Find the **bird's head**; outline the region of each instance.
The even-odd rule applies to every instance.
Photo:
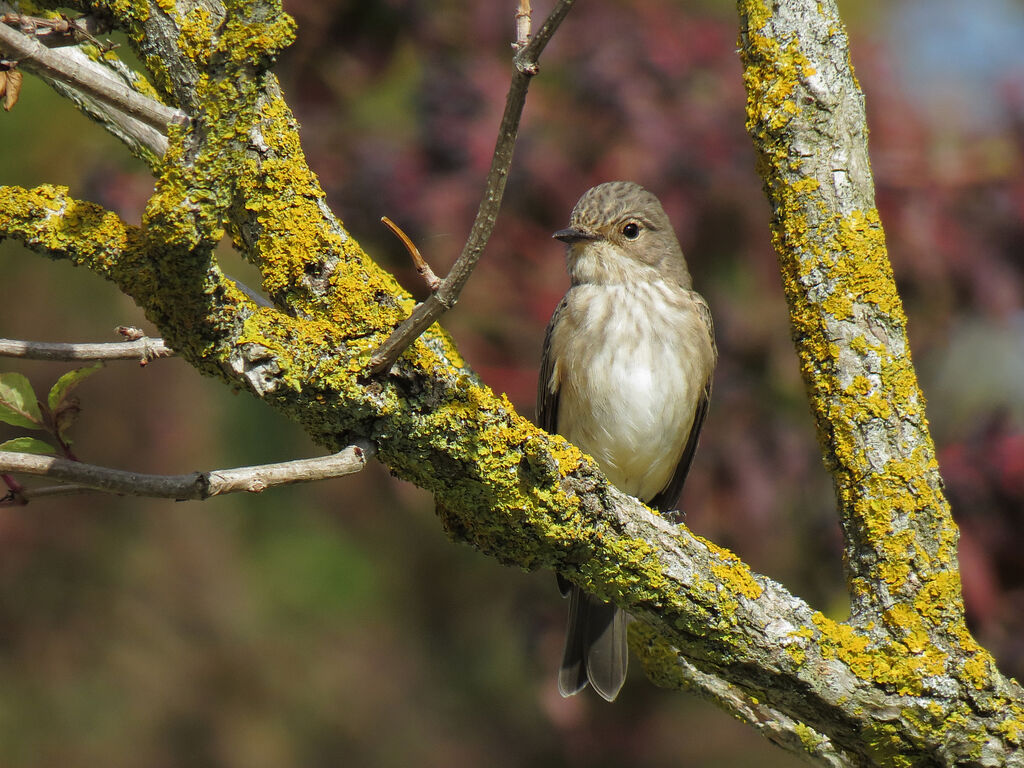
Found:
[[[572,211],[569,227],[554,233],[553,237],[567,244],[567,267],[573,283],[613,284],[665,280],[690,288],[691,281],[682,252],[667,215],[656,196],[634,182],[617,181],[600,184],[585,192]]]

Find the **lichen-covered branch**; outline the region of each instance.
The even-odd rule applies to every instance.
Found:
[[[251,392],[299,423],[329,451],[367,439],[392,472],[434,493],[440,518],[450,534],[509,564],[557,571],[641,619],[633,642],[658,683],[699,691],[781,743],[827,765],[1022,765],[1024,690],[1003,677],[964,627],[954,549],[956,534],[938,484],[933,454],[870,189],[860,99],[849,68],[842,26],[831,2],[740,3],[750,126],[774,211],[773,226],[803,368],[829,464],[835,473],[850,565],[853,616],[846,624],[831,620],[720,548],[667,521],[610,486],[592,462],[566,441],[538,430],[477,380],[437,325],[425,331],[384,377],[364,376],[371,354],[412,307],[412,299],[364,253],[333,216],[303,156],[294,120],[268,67],[291,33],[290,22],[272,2],[179,4],[172,15],[146,1],[80,4],[112,13],[125,29],[167,98],[196,119],[174,129],[141,227],[135,228],[55,187],[0,189],[0,234],[96,271],[134,298],[177,352],[198,369]],[[212,249],[224,230],[259,270],[274,307],[258,306],[219,271]]]
[[[999,679],[988,672],[995,665],[973,639],[965,626],[956,551],[957,531],[945,499],[907,339],[905,318],[888,259],[868,161],[864,100],[852,70],[847,37],[833,0],[795,0],[785,3],[739,0],[741,55],[748,98],[747,121],[772,211],[772,238],[779,259],[797,350],[825,457],[837,489],[851,602],[850,638],[876,654],[875,664],[856,673],[888,683],[883,677],[902,668],[918,680],[908,688],[898,684],[896,691],[927,699],[927,707],[909,702],[887,723],[878,725],[879,733],[918,733],[923,752],[943,764],[985,755],[992,728],[984,736],[958,725],[972,713],[1002,704]],[[1004,764],[990,754],[980,764]],[[880,678],[882,658],[891,662]]]
[[[95,46],[89,45],[95,56],[91,57],[78,48],[48,49],[40,41],[0,23],[0,51],[18,60],[21,68],[38,76],[125,142],[133,153],[154,165],[167,149],[166,127],[169,122],[186,120],[183,112],[166,106],[155,99],[155,94],[142,92],[152,88],[143,79],[123,65],[113,54],[102,55]],[[13,10],[10,4],[0,1],[0,11],[9,12]]]
[[[718,676],[701,671],[649,625],[633,623],[629,630],[634,635],[632,644],[653,683],[663,687],[680,689],[693,692],[730,713],[739,720],[749,725],[773,742],[786,749],[802,755],[830,768],[858,764],[853,756],[839,748],[827,737],[808,725],[759,700],[754,694]]]
[[[833,3],[802,0],[780,4],[770,14],[768,4],[741,1],[743,58],[748,96],[748,126],[759,154],[759,166],[773,210],[772,234],[782,271],[797,347],[823,447],[839,495],[855,621],[888,624],[887,613],[895,603],[911,605],[923,590],[941,590],[946,608],[941,617],[921,617],[928,632],[962,614],[956,558],[956,530],[945,500],[906,336],[906,319],[892,276],[874,196],[867,151],[867,134],[863,98],[850,66],[846,36]],[[888,629],[898,637],[906,630],[896,619]]]

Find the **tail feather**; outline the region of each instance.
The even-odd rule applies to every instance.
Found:
[[[624,684],[628,662],[628,652],[626,631],[627,617],[621,609],[584,592],[574,585],[570,592],[570,607],[564,654],[558,677],[559,690],[562,696],[570,696],[582,690],[589,682],[598,694],[608,701],[614,700]]]

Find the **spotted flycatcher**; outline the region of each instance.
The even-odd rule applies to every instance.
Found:
[[[570,226],[553,234],[567,245],[567,268],[572,284],[553,314],[546,332],[538,391],[538,422],[548,432],[557,432],[591,455],[614,485],[664,513],[674,508],[693,458],[710,397],[712,375],[717,356],[710,313],[705,300],[693,290],[686,262],[669,220],[656,196],[635,183],[619,181],[601,184],[585,192],[571,213]],[[624,683],[627,668],[626,617],[622,610],[587,593],[559,577],[561,593],[570,598],[569,622],[558,682],[561,695],[573,695],[590,683],[602,697],[612,702]]]

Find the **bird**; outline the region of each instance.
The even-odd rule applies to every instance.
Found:
[[[586,190],[572,210],[569,227],[552,235],[565,244],[570,287],[557,306],[546,329],[538,384],[537,421],[542,430],[564,437],[594,458],[612,485],[667,515],[674,510],[692,461],[708,409],[717,354],[710,311],[704,298],[693,290],[691,276],[670,221],[657,197],[638,183],[614,180]],[[569,598],[569,619],[558,679],[559,692],[566,698],[591,685],[602,698],[613,702],[624,684],[628,665],[627,616],[620,608],[589,594],[558,574],[561,595]]]

